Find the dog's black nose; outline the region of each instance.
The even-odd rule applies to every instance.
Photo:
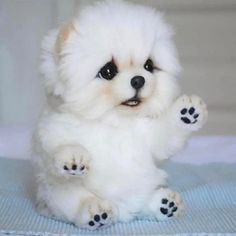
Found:
[[[131,81],[131,86],[135,89],[137,90],[143,87],[145,82],[145,80],[143,76],[136,76],[132,78]]]

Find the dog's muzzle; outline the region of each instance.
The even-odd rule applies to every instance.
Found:
[[[132,78],[130,84],[131,82],[131,86],[136,90],[135,96],[121,103],[121,105],[123,105],[133,107],[138,106],[141,102],[141,100],[138,95],[140,89],[144,86],[145,82],[145,80],[143,76],[136,76]]]

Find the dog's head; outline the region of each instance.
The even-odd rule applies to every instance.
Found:
[[[49,94],[60,98],[60,107],[86,118],[95,119],[104,115],[108,112],[116,112],[125,115],[156,116],[168,107],[179,92],[176,76],[179,70],[179,66],[174,45],[171,38],[172,34],[170,27],[164,22],[162,16],[154,9],[125,2],[109,1],[97,4],[82,11],[72,22],[67,24],[59,30],[52,31],[45,39],[43,45],[44,50],[41,70],[44,74],[46,87]]]

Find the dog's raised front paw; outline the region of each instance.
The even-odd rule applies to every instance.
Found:
[[[174,192],[167,188],[161,188],[155,192],[153,197],[149,205],[149,207],[154,214],[156,218],[160,221],[169,219],[173,217],[177,217],[181,215],[183,212],[184,207],[183,204],[180,194],[176,192]]]
[[[66,145],[58,148],[58,150],[54,153],[54,157],[55,165],[57,171],[60,175],[71,176],[83,176],[88,172],[89,168],[89,159],[90,161],[89,153],[82,147],[78,145]]]
[[[75,221],[76,225],[93,230],[103,227],[107,226],[113,223],[115,217],[114,210],[110,204],[106,201],[103,201],[99,199],[95,198],[92,197],[84,201],[79,209],[79,211],[76,222]]]
[[[175,112],[177,115],[177,122],[183,127],[194,131],[199,129],[203,126],[207,119],[208,114],[206,105],[200,97],[193,95],[191,96],[183,95],[176,101],[175,108]]]

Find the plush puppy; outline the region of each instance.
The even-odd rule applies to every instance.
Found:
[[[153,8],[120,1],[109,1],[96,4],[83,10],[72,20],[60,28],[50,32],[43,42],[43,52],[41,69],[47,96],[47,104],[36,128],[35,143],[36,156],[34,165],[37,173],[37,207],[42,214],[57,217],[74,223],[75,225],[94,229],[120,221],[128,221],[137,216],[154,216],[158,220],[166,220],[180,215],[183,209],[183,205],[180,195],[166,187],[166,173],[159,168],[161,162],[180,150],[191,133],[201,128],[206,120],[207,112],[205,103],[197,96],[180,95],[177,76],[180,69],[175,48],[172,41],[172,30],[164,21],[162,15]]]

